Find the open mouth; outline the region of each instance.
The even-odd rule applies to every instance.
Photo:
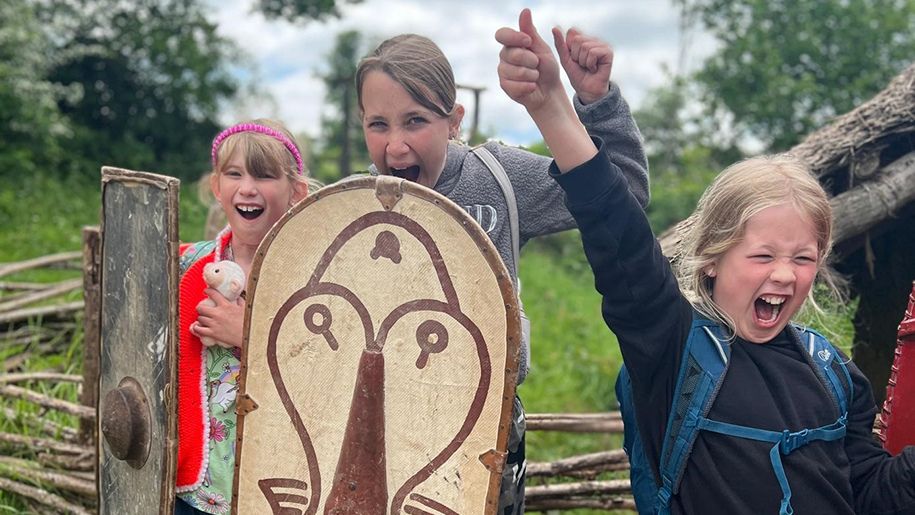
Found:
[[[761,324],[766,325],[773,325],[777,320],[782,308],[788,297],[779,295],[763,295],[755,300],[754,305],[756,317]]]
[[[259,217],[263,213],[264,209],[256,206],[238,205],[235,210],[239,213],[239,215],[248,220],[253,220]]]
[[[418,165],[415,165],[404,168],[395,168],[393,167],[389,168],[391,175],[400,178],[408,180],[412,182],[416,182],[420,173],[420,168]]]

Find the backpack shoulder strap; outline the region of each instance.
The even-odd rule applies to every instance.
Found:
[[[840,354],[835,348],[823,335],[812,329],[795,325],[794,328],[799,337],[801,344],[810,357],[818,376],[827,386],[834,395],[840,415],[846,413],[854,398],[854,388],[847,365]]]
[[[623,446],[628,458],[630,473],[630,488],[640,515],[654,514],[657,501],[658,486],[657,481],[650,462],[645,452],[640,433],[632,392],[631,381],[625,363],[620,369],[615,385],[615,391],[623,423]]]
[[[661,482],[658,494],[659,507],[664,512],[669,504],[670,497],[677,493],[687,460],[699,431],[699,420],[707,415],[726,373],[730,356],[730,347],[718,324],[698,316],[693,322],[684,351],[661,453],[660,468]]]
[[[517,203],[513,187],[504,168],[490,151],[482,144],[471,149],[471,152],[481,160],[495,178],[501,189],[507,205],[511,235],[511,239],[513,259],[513,276],[517,285],[518,270],[520,255],[520,239],[519,220]]]

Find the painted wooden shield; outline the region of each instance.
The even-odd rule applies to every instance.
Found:
[[[172,514],[175,478],[175,390],[175,356],[177,329],[178,180],[170,177],[105,167],[102,171],[102,255],[98,427],[98,451],[99,513]]]
[[[455,204],[431,190],[393,177],[361,178],[327,188],[309,197],[277,224],[261,245],[252,268],[238,409],[240,416],[235,505],[237,513],[464,514],[495,513],[501,469],[504,461],[518,359],[519,319],[510,278],[497,252],[481,228]]]
[[[907,308],[898,330],[897,344],[883,408],[877,423],[877,432],[885,447],[891,454],[898,455],[907,445],[915,445],[915,284],[913,284]]]

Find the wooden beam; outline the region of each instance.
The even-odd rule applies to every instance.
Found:
[[[833,240],[838,243],[863,233],[878,223],[893,216],[899,210],[915,200],[915,152],[911,152],[883,168],[875,180],[864,183],[833,198],[830,203],[833,209],[834,219]]]
[[[605,413],[570,414],[526,414],[527,431],[560,431],[576,433],[622,433],[623,425],[619,412],[607,412]]]
[[[4,276],[23,271],[67,262],[76,260],[80,258],[82,254],[80,251],[73,251],[44,256],[19,262],[4,263],[0,265],[0,276]]]

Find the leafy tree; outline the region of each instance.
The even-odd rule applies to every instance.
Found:
[[[733,141],[728,141],[718,137],[717,127],[708,123],[701,113],[691,113],[687,100],[695,97],[695,85],[681,77],[670,77],[668,84],[651,90],[640,108],[634,114],[644,138],[650,168],[651,202],[646,211],[654,232],[659,233],[690,215],[703,191],[720,170],[741,157],[741,153]]]
[[[327,71],[317,73],[326,85],[326,103],[332,106],[332,111],[322,113],[322,147],[315,160],[317,164],[315,172],[319,179],[326,181],[332,181],[350,174],[355,170],[365,170],[371,162],[366,149],[361,128],[361,120],[355,88],[355,75],[359,60],[362,56],[362,36],[356,31],[346,31],[337,35],[335,46],[327,56]]]
[[[96,166],[109,163],[143,169],[152,169],[184,178],[197,177],[208,165],[206,150],[219,125],[215,122],[220,104],[235,94],[238,85],[226,69],[239,53],[230,42],[216,34],[216,26],[207,20],[198,0],[143,0],[127,3],[116,0],[90,0],[77,5],[66,0],[48,0],[50,8],[42,9],[45,27],[55,43],[53,50],[57,58],[48,73],[48,80],[69,87],[80,93],[60,101],[60,109],[73,123],[74,131],[66,143],[73,153],[83,155]]]
[[[721,44],[720,50],[707,60],[697,77],[707,92],[706,99],[713,108],[731,113],[736,127],[759,138],[773,150],[784,150],[832,117],[848,111],[883,88],[915,56],[915,0],[675,0],[688,20],[698,20]]]
[[[50,40],[42,32],[33,6],[25,0],[9,0],[0,4],[0,170],[4,173],[16,173],[35,172],[45,168],[54,168],[58,163],[61,151],[56,139],[68,130],[65,120],[57,108],[57,100],[62,92],[44,77],[51,66],[49,55]]]
[[[336,0],[258,0],[256,8],[260,11],[269,19],[283,19],[293,22],[324,21],[328,18],[340,18],[340,13]],[[341,3],[359,3],[363,0],[341,0]]]

